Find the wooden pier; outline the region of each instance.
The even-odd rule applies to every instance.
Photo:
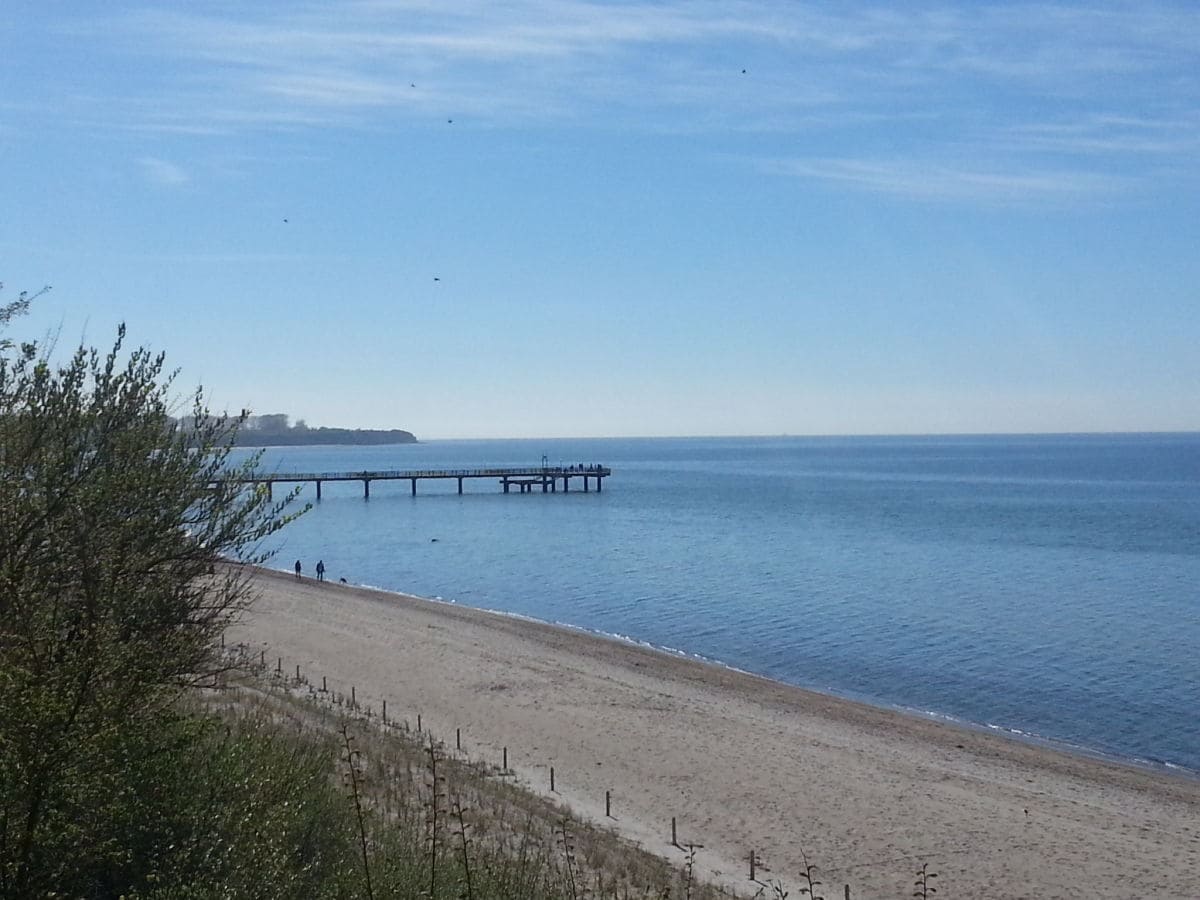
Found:
[[[362,482],[364,499],[369,499],[371,481],[410,481],[412,497],[417,495],[417,483],[422,480],[457,480],[457,494],[463,494],[463,482],[468,479],[496,479],[506,495],[516,488],[521,493],[531,493],[539,485],[542,493],[556,493],[560,482],[563,492],[570,492],[572,479],[582,480],[582,491],[587,494],[594,484],[596,492],[602,491],[603,479],[611,475],[611,469],[599,464],[587,466],[547,466],[503,468],[363,471],[359,472],[324,472],[260,474],[253,477],[238,479],[244,483],[266,484],[269,495],[275,483],[316,483],[316,499],[321,500],[323,482],[354,481]]]

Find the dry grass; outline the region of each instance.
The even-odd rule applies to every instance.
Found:
[[[265,719],[300,739],[337,742],[336,767],[357,813],[364,883],[373,896],[387,896],[398,887],[412,887],[414,896],[483,898],[552,897],[626,900],[679,897],[700,900],[737,896],[722,888],[699,883],[685,854],[674,864],[633,844],[614,832],[581,820],[564,806],[519,787],[495,764],[472,759],[403,721],[387,720],[344,694],[326,691],[257,658],[244,657],[242,647],[228,650],[238,664],[205,699],[206,707],[227,719]]]
[[[484,900],[559,898],[602,900],[715,900],[740,896],[754,900],[784,900],[792,895],[782,881],[754,879],[744,892],[702,882],[696,875],[696,846],[683,844],[675,861],[651,853],[616,833],[575,816],[568,807],[514,784],[511,772],[448,747],[417,724],[385,717],[348,695],[309,683],[300,673],[287,671],[237,647],[227,651],[231,666],[221,686],[207,695],[206,706],[226,718],[266,719],[304,739],[336,743],[338,773],[354,809],[363,870],[360,875],[368,897],[397,895]],[[793,889],[798,897],[824,900],[817,867],[806,860]],[[933,897],[935,873],[925,864],[918,870],[913,897]]]

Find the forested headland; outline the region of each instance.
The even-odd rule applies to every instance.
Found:
[[[302,418],[291,424],[289,415],[284,413],[261,415],[248,415],[236,435],[236,446],[248,447],[319,445],[378,445],[416,443],[417,439],[411,432],[399,429],[359,429],[320,427],[310,427]],[[180,424],[188,425],[185,418]]]

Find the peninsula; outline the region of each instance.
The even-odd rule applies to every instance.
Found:
[[[320,427],[310,427],[301,419],[290,425],[288,415],[283,413],[248,417],[246,425],[237,432],[237,445],[253,447],[333,444],[354,445],[373,445],[418,443],[416,437],[409,431],[398,429],[381,430]]]

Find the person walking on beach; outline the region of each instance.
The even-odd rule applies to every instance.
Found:
[[[301,579],[302,566],[301,561],[297,559],[294,566],[295,576],[297,580]]]
[[[319,560],[315,568],[317,576],[317,581],[324,581],[325,566],[323,560]]]

